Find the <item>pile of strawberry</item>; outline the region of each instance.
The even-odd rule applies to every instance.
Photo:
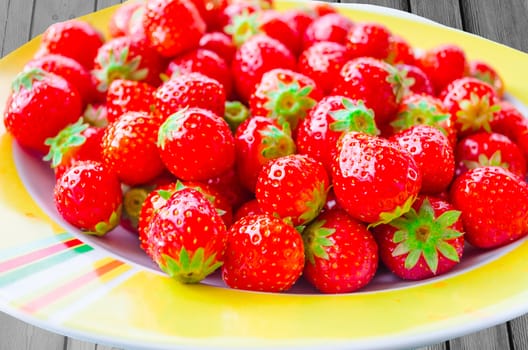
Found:
[[[44,156],[56,173],[55,204],[63,219],[88,234],[104,235],[120,224],[138,234],[140,246],[162,270],[179,281],[196,284],[221,266],[222,277],[228,287],[252,290],[286,291],[302,276],[324,293],[352,292],[369,284],[381,264],[404,280],[420,280],[448,272],[462,259],[466,243],[481,249],[500,247],[528,234],[528,187],[525,179],[528,154],[528,122],[517,108],[503,99],[504,83],[495,69],[482,61],[469,61],[460,46],[448,44],[421,51],[379,23],[356,22],[324,3],[308,3],[305,7],[283,12],[274,11],[272,0],[149,0],[124,4],[112,15],[107,41],[93,25],[76,19],[52,25],[45,31],[38,51],[15,80],[3,117],[6,128],[21,146]]]

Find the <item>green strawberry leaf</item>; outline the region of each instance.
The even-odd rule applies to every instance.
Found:
[[[55,137],[46,139],[45,144],[49,146],[49,153],[42,159],[45,161],[51,161],[51,167],[55,168],[61,164],[64,156],[70,149],[80,146],[86,142],[86,137],[82,133],[90,126],[83,122],[85,121],[81,118],[75,123],[69,125],[59,132]]]
[[[198,248],[194,253],[190,253],[185,247],[182,247],[177,256],[170,256],[166,254],[162,254],[161,261],[157,263],[163,271],[173,278],[183,283],[198,283],[213,272],[222,265],[222,262],[216,260],[216,254],[212,254],[206,257],[204,248],[202,247]]]
[[[475,93],[472,92],[469,99],[466,99],[459,102],[459,106],[460,110],[456,112],[456,122],[461,125],[461,131],[473,130],[474,131],[482,129],[488,132],[492,132],[490,123],[493,119],[494,114],[499,111],[501,107],[498,104],[490,105],[490,100],[488,94],[480,97]]]
[[[294,82],[287,84],[280,82],[279,81],[277,89],[268,92],[268,101],[265,105],[265,108],[269,111],[268,116],[278,120],[280,124],[285,122],[289,123],[292,129],[295,129],[300,121],[306,117],[308,110],[312,108],[317,102],[309,96],[314,86],[306,86],[301,88],[298,81],[294,81]]]
[[[329,237],[336,232],[334,228],[325,228],[324,225],[327,222],[324,220],[318,220],[307,226],[302,235],[305,249],[305,255],[307,260],[313,265],[315,264],[315,258],[325,259],[325,260],[329,259],[326,247],[330,247],[334,245],[333,241]]]

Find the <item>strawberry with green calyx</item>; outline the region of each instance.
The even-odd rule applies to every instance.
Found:
[[[454,121],[451,119],[449,111],[446,109],[441,100],[432,96],[412,93],[403,98],[395,117],[390,123],[390,125],[385,129],[385,133],[389,136],[393,134],[410,128],[416,125],[427,125],[432,126],[438,129],[447,136],[453,146],[454,146],[457,140],[457,133],[454,125]]]
[[[404,76],[408,83],[408,89],[407,94],[417,94],[428,95],[432,97],[434,95],[434,91],[432,83],[427,75],[417,66],[409,64],[396,64],[394,67],[400,71],[402,76]]]
[[[410,83],[398,70],[389,64],[381,60],[369,57],[360,57],[347,62],[341,70],[340,75],[334,86],[333,94],[341,95],[358,100],[363,100],[366,106],[374,111],[376,123],[380,128],[392,119],[396,113],[402,99],[407,93],[408,87]]]
[[[466,77],[454,81],[442,91],[443,103],[451,114],[451,117],[459,134],[464,135],[480,131],[492,132],[490,124],[493,119],[495,114],[500,110],[499,100],[493,87],[483,81],[470,77]]]
[[[408,129],[399,132],[390,137],[389,140],[398,144],[412,155],[416,162],[422,175],[422,185],[420,191],[423,194],[433,194],[440,193],[446,190],[452,181],[455,171],[455,158],[453,148],[448,139],[441,131],[431,126],[425,125],[416,125]]]
[[[222,219],[227,228],[230,226],[233,220],[233,213],[232,208],[228,199],[220,192],[213,186],[203,182],[193,181],[178,182],[176,186],[176,192],[184,188],[191,188],[196,190],[202,194],[211,204],[216,210],[219,215]]]
[[[329,95],[318,102],[310,111],[307,117],[301,122],[297,132],[297,136],[296,140],[299,153],[307,155],[323,163],[328,172],[331,173],[331,167],[332,151],[337,141],[342,134],[349,131],[356,131],[376,135],[379,133],[374,120],[374,112],[366,107],[363,101],[355,100],[338,95]]]
[[[88,104],[84,110],[81,116],[85,123],[89,124],[91,126],[99,128],[105,128],[108,124],[108,112],[106,103],[102,103],[98,104]]]
[[[502,98],[504,94],[505,86],[504,82],[502,78],[498,73],[494,67],[485,62],[479,60],[469,61],[469,76],[476,78],[485,82],[491,85],[495,90],[499,98]]]
[[[129,205],[125,202],[124,210],[127,214],[134,222],[137,212],[137,205],[140,201],[141,203],[139,214],[137,217],[137,229],[140,241],[140,246],[149,256],[153,253],[149,251],[150,248],[147,243],[148,228],[156,213],[161,209],[176,190],[177,182],[168,183],[156,186],[150,192],[148,187],[139,187],[136,191],[132,191],[128,199],[130,200]]]
[[[454,207],[462,212],[462,220],[466,234],[466,240],[475,247],[482,248],[492,248],[501,246],[521,238],[528,234],[528,185],[524,180],[506,169],[499,167],[487,166],[469,170],[460,176],[456,178],[450,189],[450,197]]]
[[[255,187],[259,173],[263,165],[274,159],[295,153],[296,147],[291,135],[288,124],[279,125],[277,121],[268,117],[256,116],[247,120],[239,126],[235,135],[236,163],[236,168],[240,181],[244,187],[254,193]]]
[[[233,167],[235,160],[235,153],[234,138],[226,121],[220,116],[208,110],[199,108],[185,108],[169,116],[159,129],[157,145],[162,159],[167,169],[179,179],[203,181],[221,174]]]
[[[222,267],[222,277],[227,286],[238,289],[271,292],[278,292],[285,291],[291,288],[302,274],[305,260],[301,236],[294,227],[285,223],[277,217],[267,214],[245,216],[234,223],[228,231],[227,246],[224,263]]]
[[[55,74],[46,72],[38,68],[32,68],[18,74],[12,84],[10,94],[7,99],[4,115],[4,124],[7,130],[21,146],[46,154],[50,148],[45,144],[45,140],[56,135],[68,125],[77,121],[82,112],[82,101],[77,89],[63,78]]]
[[[277,215],[284,219],[289,218],[294,226],[304,225],[317,217],[325,203],[328,190],[330,185],[327,173],[322,164],[305,155],[294,154],[272,160],[264,165],[257,179],[255,194],[259,204],[263,212]]]
[[[263,34],[259,34],[252,37],[239,47],[232,62],[231,69],[235,85],[236,91],[242,102],[247,102],[255,90],[264,73],[276,68],[296,69],[296,61],[294,56],[290,50],[279,41]]]
[[[106,93],[106,97],[107,117],[109,122],[113,122],[126,112],[134,111],[139,112],[145,112],[149,113],[153,111],[155,102],[154,101],[154,96],[155,88],[151,85],[144,82],[122,79],[115,79],[110,84]]]
[[[142,239],[141,246],[158,266],[171,277],[183,283],[198,283],[222,265],[226,246],[227,234],[225,225],[216,210],[204,196],[196,190],[189,188],[184,188],[171,194],[164,204],[155,212],[145,231],[145,235]]]
[[[174,57],[184,52],[196,48],[202,35],[206,32],[206,24],[200,15],[198,10],[193,2],[189,0],[151,0],[146,3],[146,8],[142,20],[143,27],[148,41],[153,48],[161,55],[165,57]]]
[[[195,107],[209,110],[219,116],[223,116],[225,111],[226,95],[223,85],[219,82],[200,73],[190,73],[172,77],[158,87],[154,93],[155,114],[164,120],[171,115],[180,111],[185,108],[191,108]]]
[[[121,218],[120,222],[123,227],[132,232],[138,233],[139,220],[142,208],[152,189],[153,188],[147,187],[131,187],[124,192],[123,197],[123,206]]]
[[[143,81],[151,85],[156,86],[160,83],[160,74],[164,65],[163,60],[153,48],[149,46],[143,41],[127,36],[109,40],[104,45],[99,48],[95,61],[93,73],[97,80],[97,89],[102,92],[106,92],[112,81],[116,79],[121,79],[137,81]]]
[[[518,108],[508,101],[503,100],[499,102],[501,110],[495,114],[493,119],[490,124],[492,131],[498,133],[505,135],[511,140],[518,145],[526,159],[528,159],[528,120]]]
[[[272,10],[251,12],[245,11],[238,15],[232,17],[230,24],[224,28],[226,33],[231,35],[235,46],[240,47],[246,41],[253,36],[259,34],[264,34],[279,41],[285,45],[292,53],[297,54],[301,46],[300,37],[286,20],[280,12]]]
[[[78,91],[83,101],[83,105],[102,100],[104,97],[97,91],[95,82],[89,71],[77,61],[72,58],[56,54],[47,54],[41,57],[36,58],[30,61],[25,65],[24,70],[35,68],[39,68],[43,70],[60,76],[72,84]]]
[[[225,109],[224,118],[228,124],[232,132],[235,133],[238,127],[246,120],[250,118],[250,112],[248,107],[247,107],[239,101],[227,101],[225,105]]]
[[[158,131],[161,120],[146,112],[136,112],[132,111],[125,113],[118,119],[110,123],[105,129],[102,141],[102,154],[103,162],[107,168],[115,172],[121,181],[127,185],[134,186],[147,183],[153,180],[163,172],[165,168],[163,163],[159,155],[156,142],[158,135]]]
[[[337,143],[332,163],[333,188],[339,204],[345,211],[354,218],[374,226],[382,223],[386,223],[407,212],[410,208],[421,188],[422,176],[419,168],[411,154],[396,144],[385,139],[378,137],[356,132],[349,132],[340,137]]]
[[[55,171],[57,177],[61,175],[65,170],[75,162],[88,160],[97,161],[102,161],[102,150],[101,145],[104,129],[90,126],[81,118],[75,123],[69,125],[58,133],[55,137],[46,139],[45,144],[49,146],[49,153],[42,159],[45,161],[50,161],[50,165]]]
[[[122,198],[121,185],[116,175],[104,168],[101,163],[92,161],[82,161],[76,163],[66,170],[57,180],[54,191],[54,199],[57,210],[64,220],[86,233],[101,236],[110,231],[118,225],[121,212]]]
[[[394,274],[403,279],[410,280],[420,280],[446,273],[458,264],[463,254],[464,244],[464,232],[461,219],[461,212],[457,210],[449,203],[432,197],[418,197],[413,206],[406,214],[374,229],[374,233],[379,245],[381,260]]]
[[[347,293],[355,291],[368,285],[376,273],[378,265],[378,249],[376,241],[365,225],[352,218],[344,211],[340,209],[333,209],[325,212],[305,228],[302,234],[303,238],[306,260],[303,276],[322,293]]]
[[[295,130],[300,120],[304,119],[308,112],[322,97],[322,92],[314,81],[306,76],[288,69],[272,69],[264,74],[249,102],[251,115],[256,116],[264,116],[277,119],[280,124],[289,123],[292,130]]]
[[[519,147],[506,136],[496,133],[481,132],[467,136],[458,142],[455,150],[456,168],[456,177],[470,169],[486,166],[497,166],[506,168],[513,173],[523,178],[526,176],[526,160]]]

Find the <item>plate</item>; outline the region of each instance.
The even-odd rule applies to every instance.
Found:
[[[460,265],[448,275],[418,283],[401,282],[382,270],[375,278],[374,282],[362,291],[344,295],[319,295],[302,282],[287,294],[261,293],[226,289],[217,274],[198,285],[181,285],[162,274],[138,248],[136,236],[119,229],[100,239],[83,235],[60,219],[52,204],[53,176],[50,169],[32,154],[18,147],[0,124],[0,309],[22,320],[52,331],[80,339],[119,347],[139,349],[232,349],[265,348],[288,349],[392,349],[413,347],[442,341],[500,323],[528,312],[528,242],[523,240],[494,251],[469,250]],[[379,21],[392,31],[405,37],[414,47],[428,48],[444,43],[456,43],[465,50],[469,59],[482,58],[495,67],[505,80],[509,99],[523,110],[528,104],[528,70],[518,68],[528,66],[528,55],[514,49],[395,10],[365,5],[340,5],[341,11],[356,21]],[[4,106],[11,81],[37,49],[39,37],[0,60],[0,106]],[[104,31],[114,7],[82,17]],[[276,0],[278,7],[285,10],[299,3]]]

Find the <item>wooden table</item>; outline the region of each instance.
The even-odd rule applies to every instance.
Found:
[[[404,10],[426,17],[446,25],[480,35],[528,53],[528,0],[374,0],[364,1],[342,1],[373,4]],[[0,52],[2,57],[42,32],[52,23],[69,19],[122,2],[117,0],[0,0]],[[104,350],[112,348],[81,341],[48,332],[19,321],[7,315],[0,313],[0,350],[21,350],[25,349],[46,350]],[[447,349],[451,350],[474,349],[482,350],[489,349],[528,349],[528,314],[509,322],[462,337],[450,340],[444,343],[430,345],[420,349]]]

